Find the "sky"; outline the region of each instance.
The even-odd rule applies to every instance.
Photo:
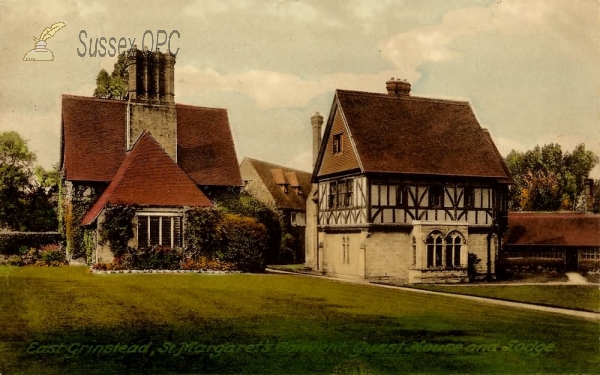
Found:
[[[178,50],[175,69],[175,100],[179,103],[227,109],[238,158],[250,157],[309,171],[312,166],[310,117],[318,111],[327,119],[336,88],[385,93],[385,82],[392,77],[406,79],[413,85],[411,95],[470,101],[481,126],[489,130],[503,157],[512,150],[523,151],[548,143],[559,143],[566,152],[581,143],[600,156],[600,0],[338,0],[242,0],[212,1],[208,0],[170,1],[22,1],[0,0],[0,23],[3,27],[0,65],[0,132],[13,130],[21,133],[37,156],[37,163],[48,168],[59,161],[61,94],[93,95],[96,74],[103,68],[111,72],[116,57],[90,56],[89,43],[101,37],[135,39],[139,48],[146,31],[145,44],[151,48],[150,36],[157,37],[160,29],[171,35],[171,52]],[[55,59],[48,62],[22,61],[25,54],[36,46],[33,38],[57,21],[67,24],[46,42]],[[595,167],[590,176],[600,179],[600,166]]]

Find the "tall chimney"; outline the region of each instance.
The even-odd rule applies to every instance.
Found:
[[[311,118],[311,122],[313,130],[313,169],[315,166],[318,155],[321,142],[321,130],[323,123],[323,118],[318,111]]]
[[[403,80],[399,79],[395,80],[392,76],[392,78],[386,82],[386,88],[389,95],[398,97],[405,96],[410,96],[411,84],[405,79]]]
[[[174,73],[175,57],[169,52],[162,54],[159,49],[155,52],[147,50],[139,51],[135,45],[127,53],[127,68],[129,76],[128,83],[128,89],[129,97],[132,101],[143,102],[147,102],[155,104],[174,104]]]
[[[594,180],[592,179],[585,179],[584,182],[585,207],[585,212],[593,212],[594,208]]]
[[[176,163],[177,160],[177,113],[174,98],[174,73],[175,57],[169,52],[164,54],[159,51],[139,50],[135,46],[127,52],[128,90],[129,94],[126,142],[128,149],[132,148],[143,131],[149,131]]]

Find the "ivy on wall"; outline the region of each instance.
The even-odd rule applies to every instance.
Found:
[[[74,189],[71,196],[65,200],[66,185],[63,179],[59,185],[58,219],[59,223],[59,232],[64,239],[67,257],[72,258],[88,257],[89,247],[94,245],[86,242],[85,232],[89,230],[80,226],[81,221],[92,205],[98,196],[98,192],[94,188],[89,195],[84,196],[81,190]]]
[[[102,245],[109,243],[111,251],[114,256],[120,256],[128,252],[128,242],[133,236],[133,219],[137,210],[136,206],[108,204],[104,210],[104,220],[101,225],[99,231],[99,243]]]

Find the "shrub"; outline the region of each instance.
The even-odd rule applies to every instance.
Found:
[[[197,260],[189,259],[182,263],[181,268],[185,270],[203,270],[226,271],[235,269],[235,265],[228,263],[220,261],[217,259],[211,259],[204,256],[200,256]]]
[[[34,248],[30,248],[21,258],[21,264],[25,266],[32,265],[36,264],[39,259],[40,259],[40,251]]]
[[[265,226],[254,219],[233,214],[225,214],[223,223],[226,239],[226,246],[218,254],[218,259],[225,262],[234,264],[238,270],[250,272],[259,272],[264,270],[265,266],[265,255],[267,251],[267,243],[266,245],[267,231]]]
[[[600,260],[596,259],[580,259],[579,262],[579,270],[583,272],[583,273],[587,273],[591,272],[592,273],[597,272],[600,268]]]
[[[278,262],[280,249],[282,241],[283,223],[281,215],[277,213],[244,191],[240,192],[237,190],[231,190],[224,193],[216,194],[216,192],[206,191],[207,196],[221,208],[224,212],[252,218],[266,227],[266,233],[264,251],[264,259],[270,264]]]
[[[61,237],[58,232],[0,232],[0,254],[7,255],[11,255],[24,254],[23,250],[27,251],[27,249],[41,247],[39,246],[50,244],[56,244],[61,241]]]
[[[224,218],[222,212],[217,209],[196,208],[188,210],[185,217],[186,225],[186,233],[185,259],[189,258],[196,259],[201,256],[213,257],[224,245],[224,237],[225,235],[222,224]]]
[[[468,264],[467,269],[468,273],[469,281],[474,281],[476,277],[477,273],[477,265],[481,262],[481,258],[479,258],[476,254],[469,252],[468,255]]]
[[[63,265],[68,263],[66,259],[65,253],[59,249],[48,249],[41,251],[40,262],[50,266],[54,266]]]
[[[21,257],[18,255],[10,255],[7,260],[7,264],[13,266],[20,266],[21,264]]]
[[[537,258],[532,257],[528,258],[507,258],[498,260],[496,267],[497,277],[504,280],[513,279],[518,279],[522,273],[546,273],[550,272],[555,273],[560,273],[564,272],[565,266],[564,260],[559,258]]]

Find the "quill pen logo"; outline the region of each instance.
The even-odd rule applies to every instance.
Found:
[[[52,51],[46,48],[46,40],[52,37],[55,33],[66,25],[64,22],[58,22],[48,27],[47,26],[41,34],[39,38],[33,37],[34,41],[36,41],[35,48],[27,52],[22,61],[53,61],[54,57]]]

